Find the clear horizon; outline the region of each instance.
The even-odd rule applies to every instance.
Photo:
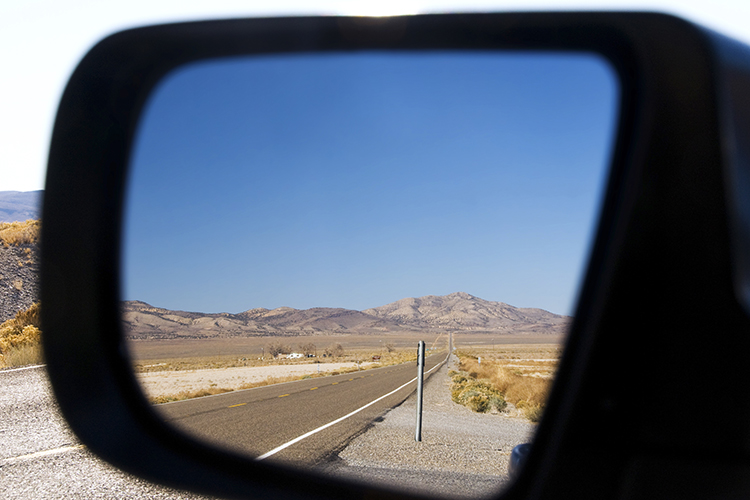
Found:
[[[233,314],[237,314],[256,309],[264,309],[270,311],[285,308],[291,308],[291,306],[280,306],[273,308],[252,307],[239,311],[217,311],[209,312],[193,310],[189,310],[179,309],[184,312],[206,314],[220,314],[224,313]],[[466,293],[475,298],[495,303],[503,303],[509,306],[519,309],[541,309],[532,307],[519,307],[500,301],[488,300],[465,291],[457,291],[449,294],[437,296],[438,297],[444,297],[459,293]],[[376,306],[369,307],[364,309],[352,309],[342,308],[344,309],[362,312],[368,309],[372,309],[388,305],[399,301],[399,300],[411,298],[418,299],[436,295],[426,295],[419,297],[404,297]],[[149,303],[145,301],[134,299],[126,299],[125,302],[141,302],[157,308],[168,309],[174,311],[178,311],[178,309],[165,308],[157,304]],[[330,306],[315,306],[303,309],[295,308],[291,309],[299,310],[303,310],[323,308],[329,309],[338,309],[342,307]],[[565,316],[570,316],[573,314],[563,314],[555,313],[551,311],[546,311]]]

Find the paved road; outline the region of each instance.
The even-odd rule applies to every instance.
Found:
[[[169,421],[178,427],[205,440],[252,456],[310,466],[327,460],[387,411],[403,402],[416,389],[416,363],[399,365],[328,377],[310,379],[160,405],[156,408]],[[425,372],[446,361],[446,351],[426,357]]]
[[[43,366],[28,369],[0,371],[0,499],[46,499],[69,498],[104,499],[133,498],[198,500],[208,497],[159,486],[125,473],[101,461],[79,443],[67,426],[56,405]],[[411,364],[364,371],[360,373],[308,380],[193,400],[193,404],[173,403],[158,407],[182,415],[175,421],[181,424],[202,421],[209,421],[209,433],[225,444],[233,432],[243,449],[258,455],[269,451],[286,439],[296,438],[294,427],[317,428],[327,418],[338,418],[362,402],[369,403],[370,392],[386,394],[388,388],[415,375],[415,365]],[[398,404],[415,390],[412,384],[351,417],[291,446],[269,459],[302,460],[322,460],[327,455],[325,449],[337,451],[390,407]],[[282,403],[284,410],[292,413],[266,413],[266,403],[262,402],[264,393],[267,400],[274,399]],[[315,418],[311,411],[310,401],[328,401],[318,407],[323,413]],[[442,355],[428,358],[428,369],[444,359]],[[225,426],[224,432],[216,432],[216,426]],[[210,415],[219,416],[219,421],[212,421]],[[260,445],[252,446],[255,438]],[[227,418],[235,427],[225,423]]]

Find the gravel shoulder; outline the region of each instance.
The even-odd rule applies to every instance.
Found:
[[[479,414],[451,401],[449,370],[456,369],[457,360],[453,357],[427,381],[424,389],[422,442],[415,442],[416,395],[412,395],[400,406],[391,410],[365,432],[356,438],[329,463],[320,468],[325,474],[440,496],[470,498],[495,494],[507,480],[507,470],[510,453],[515,445],[531,440],[536,426],[524,419],[503,414]]]
[[[126,473],[104,462],[80,444],[64,420],[54,400],[44,367],[35,367],[27,369],[0,371],[0,458],[0,499],[60,499],[67,498],[102,499],[161,499],[206,500],[210,497],[163,487]]]

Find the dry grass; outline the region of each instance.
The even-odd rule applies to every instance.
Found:
[[[0,241],[5,247],[12,246],[16,246],[26,244],[34,244],[38,243],[41,224],[41,220],[28,220],[23,222],[0,223]]]
[[[270,377],[262,381],[243,384],[232,388],[214,386],[196,390],[192,388],[165,395],[148,397],[155,404],[193,398],[308,378],[341,374],[416,361],[416,340],[388,336],[383,338],[368,336],[359,337],[339,336],[327,337],[311,336],[293,339],[299,343],[303,340],[316,345],[319,357],[295,359],[273,358],[268,354],[270,344],[280,340],[275,337],[260,339],[242,339],[250,342],[238,342],[236,338],[229,342],[231,349],[223,342],[219,347],[224,351],[230,350],[233,354],[216,353],[217,349],[210,341],[167,343],[131,342],[131,352],[134,357],[133,368],[136,373],[173,372],[242,367],[258,367],[280,365],[316,365],[320,367],[321,373],[283,377]],[[448,339],[444,334],[441,342],[433,338],[428,338],[430,347],[446,349]],[[322,357],[326,347],[343,344],[334,357]],[[354,363],[358,366],[326,370],[328,363]],[[202,355],[199,353],[212,351],[213,355]],[[182,355],[169,356],[171,351]],[[374,356],[379,356],[379,361],[373,361]]]
[[[149,360],[135,361],[133,365],[135,373],[144,373],[170,371],[186,371],[224,368],[262,366],[270,363],[244,356],[216,356],[202,356],[178,358],[165,358]]]
[[[409,362],[415,362],[417,357],[414,349],[400,351],[396,350],[388,353],[377,352],[381,357],[380,361],[376,363],[371,362],[373,354],[369,351],[361,351],[335,358],[335,362],[369,363],[361,365],[304,375],[294,375],[282,377],[268,377],[261,381],[245,383],[236,388],[215,387],[181,391],[173,394],[149,397],[149,401],[153,404],[158,404],[253,388],[305,379],[338,375]],[[158,360],[150,360],[147,365],[142,362],[134,364],[134,369],[137,373],[171,371],[197,370],[215,368],[226,368],[248,366],[286,365],[295,364],[312,364],[309,358],[301,360],[270,360],[249,359],[245,357],[214,356],[208,357],[181,358]],[[326,363],[320,363],[320,367],[325,370]]]
[[[44,361],[41,344],[40,342],[35,344],[29,344],[10,349],[8,352],[0,356],[0,366],[9,368],[22,366],[42,364]]]
[[[29,309],[20,312],[12,319],[6,321],[0,325],[0,367],[20,366],[42,362],[40,320],[40,303],[35,303]]]
[[[540,419],[548,396],[553,375],[557,365],[557,359],[524,358],[516,354],[507,357],[507,353],[495,355],[501,358],[486,355],[481,357],[481,363],[475,353],[458,352],[462,374],[473,384],[483,384],[488,385],[503,397],[505,401],[512,403],[523,412],[526,417],[535,422]],[[532,352],[539,356],[539,349]]]
[[[502,393],[491,384],[484,380],[478,380],[469,376],[466,372],[459,372],[451,371],[449,374],[452,379],[451,397],[454,402],[468,407],[476,412],[482,413],[486,413],[493,409],[497,411],[503,411],[507,405]]]
[[[202,389],[194,391],[184,391],[174,394],[154,397],[150,397],[149,400],[152,404],[159,404],[189,399],[230,392],[235,389],[215,388]]]
[[[250,354],[235,355],[196,356],[190,357],[153,359],[134,361],[133,366],[136,373],[214,369],[240,367],[250,367],[276,365],[291,365],[320,363],[323,368],[327,362],[334,362],[371,363],[374,355],[380,355],[380,361],[375,365],[362,366],[362,369],[399,364],[416,360],[416,349],[410,350],[396,350],[389,352],[366,350],[359,350],[346,353],[339,357],[331,358],[274,359],[267,355],[264,360]]]

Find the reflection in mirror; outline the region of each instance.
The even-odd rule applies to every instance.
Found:
[[[132,158],[125,221],[123,318],[134,366],[144,391],[166,421],[200,439],[259,459],[312,468],[322,473],[451,496],[476,496],[493,492],[507,479],[508,458],[514,445],[531,440],[557,364],[596,217],[617,121],[618,86],[612,69],[596,55],[563,53],[451,52],[409,53],[364,52],[343,54],[295,55],[217,60],[186,66],[170,74],[156,89],[143,113]],[[416,441],[417,342],[426,342],[421,441]]]

